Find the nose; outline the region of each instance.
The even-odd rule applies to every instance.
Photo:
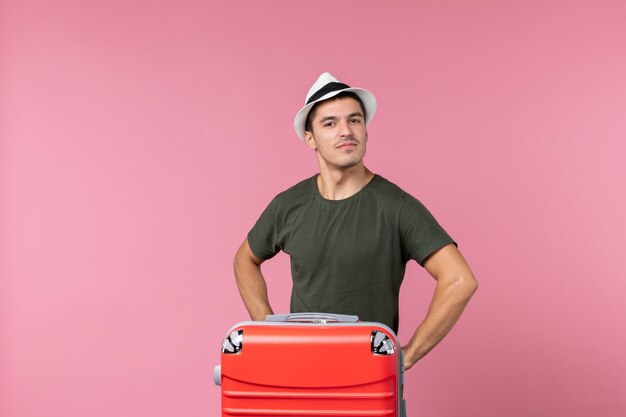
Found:
[[[343,137],[351,137],[352,135],[352,130],[350,124],[348,120],[342,120],[340,123],[340,135]]]

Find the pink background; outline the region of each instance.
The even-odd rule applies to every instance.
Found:
[[[406,376],[410,416],[472,417],[581,416],[626,416],[626,269],[624,265],[626,194],[626,7],[624,1],[193,1],[65,1],[3,0],[0,5],[0,415],[4,417],[57,416],[216,416],[219,409],[219,390],[211,380],[222,337],[232,324],[248,319],[230,271],[233,252],[273,195],[316,171],[315,157],[297,138],[290,125],[310,85],[322,71],[330,71],[346,83],[371,89],[379,100],[379,110],[371,126],[367,165],[421,199],[458,242],[482,286],[453,333]],[[400,339],[405,343],[425,312],[434,283],[418,265],[410,265],[402,292]],[[264,268],[276,312],[287,312],[290,284],[288,258],[281,255]]]

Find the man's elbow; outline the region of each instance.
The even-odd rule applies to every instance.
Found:
[[[459,299],[466,302],[474,295],[478,288],[478,282],[472,273],[469,271],[465,273],[460,273],[454,276],[450,283],[450,287]]]
[[[474,275],[470,271],[466,274],[460,276],[459,280],[462,293],[465,295],[467,300],[471,298],[477,290],[479,286],[478,282]]]

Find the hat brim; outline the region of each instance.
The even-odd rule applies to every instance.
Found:
[[[343,92],[351,92],[357,95],[361,100],[365,109],[366,117],[366,125],[370,123],[376,111],[377,105],[375,96],[370,92],[364,89],[351,87],[344,89],[333,91],[306,105],[298,112],[294,120],[294,128],[299,138],[303,141],[305,141],[305,128],[306,120],[311,109],[316,103],[329,99]]]

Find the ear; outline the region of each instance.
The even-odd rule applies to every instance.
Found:
[[[310,149],[317,149],[317,147],[315,139],[312,132],[308,131],[305,131],[305,142]]]

